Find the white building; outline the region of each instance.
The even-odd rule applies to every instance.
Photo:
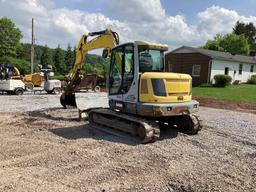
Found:
[[[235,55],[225,52],[215,51],[198,48],[184,46],[170,52],[166,54],[166,70],[176,72],[182,73],[186,73],[190,74],[193,78],[193,84],[209,83],[213,82],[213,79],[216,74],[224,74],[228,75],[232,77],[232,81],[247,82],[251,75],[256,73],[256,56],[251,56]]]

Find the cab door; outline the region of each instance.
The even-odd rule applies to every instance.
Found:
[[[117,108],[123,107],[123,104],[124,96],[129,90],[132,84],[134,77],[134,45],[132,44],[126,44],[121,46],[120,46],[112,50],[112,54],[110,66],[109,81],[109,94],[110,100],[115,103],[113,104],[120,107]],[[121,101],[119,102],[116,101]]]
[[[122,76],[123,70],[122,70],[124,54],[123,49],[124,48],[120,46],[112,50],[112,53],[110,65],[109,82],[109,95],[111,96],[115,96],[116,100],[118,98],[122,99],[120,98],[122,97],[117,95],[121,95]]]

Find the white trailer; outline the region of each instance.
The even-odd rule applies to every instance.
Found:
[[[48,94],[52,94],[52,93],[56,94],[60,94],[61,92],[61,81],[59,80],[46,80],[44,83],[44,89]]]
[[[10,94],[23,95],[23,94],[25,90],[25,84],[19,79],[9,79],[7,80],[0,80],[0,92],[7,92],[5,93]]]

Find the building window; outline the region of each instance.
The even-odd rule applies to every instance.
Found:
[[[229,75],[229,68],[227,67],[225,67],[225,75]]]
[[[239,75],[243,74],[242,73],[243,68],[243,64],[239,64]]]
[[[254,65],[251,65],[250,70],[250,72],[254,72]]]
[[[192,76],[199,77],[200,75],[201,69],[201,65],[193,65],[192,74]]]

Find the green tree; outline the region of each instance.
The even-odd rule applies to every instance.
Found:
[[[16,56],[16,54],[17,50],[20,45],[20,43],[19,43],[22,37],[21,31],[15,26],[15,23],[11,22],[13,21],[5,17],[2,18],[0,18],[0,56]]]
[[[233,33],[239,35],[244,35],[248,40],[249,45],[250,43],[250,49],[252,50],[256,50],[256,28],[253,24],[252,22],[246,24],[246,23],[241,22],[237,21],[237,22],[233,29]]]
[[[22,75],[30,73],[30,62],[23,59],[11,57],[5,56],[1,57],[0,58],[0,63],[10,64],[10,63],[12,64],[19,69],[19,70]]]
[[[52,55],[48,47],[47,46],[46,44],[43,48],[41,57],[40,61],[43,68],[49,68],[50,64],[53,68],[54,69],[52,57]]]
[[[248,55],[250,48],[250,46],[247,39],[244,35],[228,34],[227,34],[223,36],[223,37],[220,41],[220,47],[221,47],[226,51],[231,53],[236,54]]]
[[[64,75],[65,73],[65,62],[64,55],[60,47],[60,46],[59,44],[55,51],[53,58],[54,64],[56,71],[57,74],[61,74]]]
[[[67,50],[65,56],[65,64],[67,71],[65,72],[67,72],[71,69],[72,69],[74,62],[74,51],[73,53],[72,48],[70,44],[68,44]]]
[[[238,35],[231,33],[232,34],[227,34],[223,36],[221,35],[216,35],[214,39],[212,40],[208,40],[207,42],[202,48],[213,50],[228,52],[232,53],[233,54],[239,54],[246,55],[249,53],[250,47],[250,46],[247,39],[244,35]]]
[[[17,58],[26,59],[24,60],[30,61],[31,55],[31,45],[29,44],[24,44],[22,42],[17,50]]]
[[[217,34],[214,38],[213,40],[208,40],[204,46],[202,46],[202,48],[211,50],[220,51],[224,51],[224,49],[220,46],[220,42],[222,38],[223,37],[219,34]]]

